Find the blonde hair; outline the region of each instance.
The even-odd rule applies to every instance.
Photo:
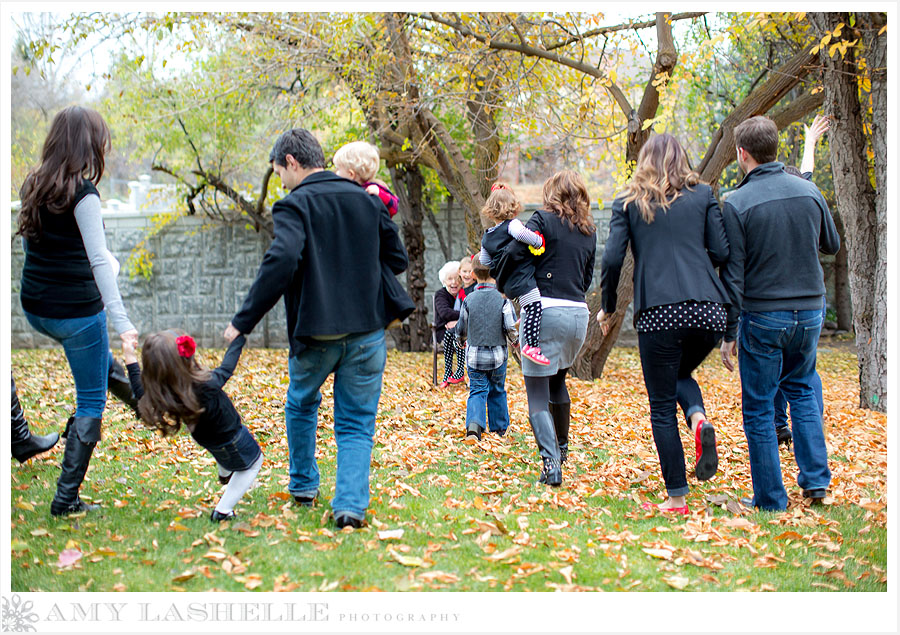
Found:
[[[577,228],[583,235],[590,235],[595,232],[596,228],[590,213],[590,200],[586,185],[580,175],[570,170],[561,170],[546,180],[543,186],[542,193],[544,207],[557,215],[571,228]]]
[[[497,223],[515,218],[523,209],[522,205],[510,187],[506,183],[498,182],[492,186],[492,190],[481,211],[481,214],[490,221]]]
[[[376,175],[380,162],[380,155],[377,147],[364,141],[356,141],[344,145],[335,152],[333,159],[335,167],[354,171],[357,177],[364,181],[369,181]]]
[[[643,219],[648,223],[653,222],[657,207],[666,210],[681,194],[682,188],[694,186],[701,181],[699,175],[690,169],[686,154],[679,142],[671,135],[663,133],[651,137],[641,149],[632,179],[624,189],[626,207],[631,201],[636,203]]]

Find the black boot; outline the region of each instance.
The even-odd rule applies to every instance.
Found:
[[[559,403],[549,402],[549,408],[554,424],[560,455],[560,464],[566,463],[568,454],[568,438],[570,423],[570,402],[565,402]]]
[[[18,399],[14,379],[12,381],[11,404],[11,450],[13,457],[22,463],[34,456],[50,449],[58,442],[59,434],[53,433],[43,436],[35,435],[31,433]]]
[[[78,492],[86,473],[93,450],[99,440],[101,419],[88,417],[70,417],[63,435],[67,440],[65,447],[60,476],[57,483],[57,490],[51,505],[51,516],[62,516],[78,512],[95,510],[100,506],[84,503],[79,497]]]
[[[558,487],[562,481],[562,474],[559,450],[552,417],[549,411],[541,411],[529,417],[532,429],[543,463],[543,467],[539,482]]]
[[[786,425],[776,426],[777,441],[779,445],[784,443],[789,451],[791,447],[792,438],[792,434],[791,430],[788,425],[784,424]]]
[[[137,400],[134,396],[128,376],[125,370],[119,362],[113,359],[108,372],[108,391],[127,405],[137,414]]]

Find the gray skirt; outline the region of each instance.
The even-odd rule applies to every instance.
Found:
[[[539,340],[542,354],[551,360],[549,365],[539,365],[524,357],[522,359],[522,375],[536,377],[553,376],[561,370],[572,366],[585,340],[589,315],[587,308],[566,306],[543,308]]]

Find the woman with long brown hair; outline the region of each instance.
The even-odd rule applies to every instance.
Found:
[[[687,156],[678,141],[668,133],[652,136],[641,149],[632,179],[613,204],[610,229],[601,264],[601,311],[596,315],[604,334],[608,333],[611,315],[616,311],[617,287],[627,247],[630,242],[634,260],[634,323],[637,331],[644,379],[649,398],[652,431],[668,496],[662,504],[643,503],[643,508],[687,514],[686,496],[688,489],[682,444],[678,431],[676,408],[679,403],[696,442],[696,479],[707,480],[716,473],[718,462],[713,426],[707,421],[701,390],[691,374],[717,344],[725,330],[727,294],[713,267],[725,264],[730,254],[721,211],[712,191],[689,166]]]
[[[543,464],[539,482],[558,487],[562,481],[562,464],[567,460],[570,419],[570,399],[566,384],[566,375],[584,342],[589,314],[585,297],[593,277],[596,246],[596,229],[590,214],[590,199],[583,179],[575,172],[564,170],[547,179],[543,187],[543,209],[537,210],[526,224],[527,228],[544,237],[544,251],[534,258],[535,279],[541,298],[542,314],[538,345],[550,364],[538,364],[523,356],[522,367],[527,397],[530,423]],[[528,247],[518,242],[518,249],[527,252]]]
[[[39,332],[62,344],[73,375],[76,391],[76,412],[68,421],[63,436],[67,438],[57,489],[51,505],[51,514],[59,516],[95,508],[81,501],[79,491],[95,446],[99,439],[110,374],[116,367],[108,343],[107,318],[123,340],[137,340],[137,332],[126,314],[116,282],[118,264],[107,249],[101,215],[99,194],[96,188],[104,172],[105,156],[111,147],[109,129],[100,114],[90,109],[72,106],[61,111],[54,117],[42,151],[41,164],[28,175],[20,191],[21,199],[17,233],[23,236],[25,252],[20,298],[26,319]]]

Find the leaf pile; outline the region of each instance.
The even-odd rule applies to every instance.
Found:
[[[824,384],[826,434],[833,480],[825,504],[813,508],[801,497],[793,454],[779,450],[790,506],[784,513],[751,513],[737,501],[752,492],[746,443],[741,424],[739,381],[711,356],[696,373],[719,444],[719,473],[704,484],[693,478],[694,444],[685,426],[682,436],[688,470],[690,516],[673,517],[640,509],[641,501],[663,501],[665,494],[649,423],[649,409],[636,350],[618,348],[610,358],[603,379],[589,383],[569,378],[572,419],[569,457],[560,489],[536,484],[541,464],[529,429],[522,375],[512,361],[507,387],[512,426],[504,438],[488,432],[478,444],[465,444],[466,385],[440,390],[431,385],[430,355],[389,353],[373,452],[367,525],[358,531],[336,531],[330,517],[336,462],[331,380],[323,386],[317,452],[321,481],[319,502],[311,509],[296,506],[287,491],[288,456],[283,411],[288,376],[285,350],[247,350],[226,390],[263,449],[265,462],[256,485],[237,506],[237,519],[216,526],[207,517],[221,493],[214,460],[185,433],[164,440],[142,426],[120,404],[110,404],[104,419],[104,437],[95,452],[81,497],[102,504],[102,512],[52,521],[48,511],[62,454],[61,446],[21,466],[11,461],[13,591],[139,590],[384,591],[595,590],[886,590],[887,454],[885,415],[857,409],[856,356],[835,351],[820,352],[819,369]],[[74,403],[74,389],[62,351],[13,351],[12,365],[28,420],[37,434],[60,429]],[[213,367],[222,351],[200,350],[200,363]]]

